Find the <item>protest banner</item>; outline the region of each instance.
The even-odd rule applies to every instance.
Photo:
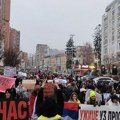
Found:
[[[0,100],[0,120],[28,120],[29,115],[28,112],[28,102],[24,100]]]
[[[4,75],[9,77],[13,77],[16,76],[16,67],[5,66],[4,69]]]
[[[1,76],[0,74],[0,92],[5,92],[7,88],[11,88],[12,86],[15,82],[16,78],[12,78],[4,76]]]
[[[80,105],[79,116],[79,120],[120,120],[120,106],[105,106],[107,105],[101,106],[100,107],[98,106],[94,107],[93,105],[88,105],[82,104]]]

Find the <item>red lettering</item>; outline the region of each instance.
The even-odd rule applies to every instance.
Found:
[[[6,120],[6,101],[2,102],[0,102],[0,113],[2,114],[3,118],[3,120]]]
[[[83,110],[80,110],[80,120],[83,120],[84,116],[84,114]]]
[[[8,115],[7,120],[11,120],[11,118],[17,119],[17,114],[15,101],[10,101],[8,112]]]
[[[88,111],[86,110],[84,110],[84,119],[82,120],[89,120],[87,119],[88,117]]]
[[[20,101],[18,105],[18,113],[19,119],[23,119],[26,118],[27,114],[27,110],[26,113],[24,110],[23,112],[23,107],[24,109],[27,108],[27,103],[23,101]]]
[[[98,120],[98,111],[95,111],[95,120]]]
[[[92,120],[98,120],[98,111],[86,110],[80,110],[80,120],[89,120],[87,119]]]

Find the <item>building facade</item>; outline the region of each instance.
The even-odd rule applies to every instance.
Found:
[[[44,57],[44,61],[45,69],[49,70],[53,72],[66,72],[66,54],[62,53],[58,53],[60,54],[53,55],[49,55]]]
[[[4,49],[9,49],[9,44],[10,30],[10,22],[9,24],[10,18],[10,6],[11,0],[0,0],[1,1],[1,5],[2,9],[1,7],[2,13],[1,11],[2,16],[1,14],[2,18],[1,19],[2,24],[1,28],[2,26],[2,31],[1,31],[3,36],[4,42]]]
[[[101,58],[102,64],[106,65],[109,64],[115,64],[120,66],[120,0],[114,0],[111,4],[106,7],[105,12],[105,13],[102,18],[102,45]]]
[[[37,69],[42,69],[44,66],[44,59],[43,58],[49,54],[49,49],[48,45],[44,44],[37,44],[36,49],[36,65]]]
[[[30,69],[32,68],[36,68],[36,55],[34,54],[29,54],[28,57],[28,65]]]
[[[20,31],[17,30],[13,28],[11,28],[10,31],[10,33],[9,46],[10,49],[15,49],[16,51],[20,51]]]
[[[26,71],[28,60],[28,53],[26,52],[21,52],[20,55],[21,61],[20,66],[20,70],[25,71]]]

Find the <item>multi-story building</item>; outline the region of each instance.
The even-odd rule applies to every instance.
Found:
[[[20,69],[25,71],[27,67],[28,59],[28,53],[26,52],[21,52],[20,55],[21,58]]]
[[[31,68],[29,69],[33,68],[36,68],[36,55],[34,54],[29,54],[28,57],[28,66]]]
[[[106,65],[107,64],[113,64],[120,65],[120,0],[114,0],[111,4],[106,7],[105,12],[105,13],[102,18],[102,47],[101,56],[102,64]]]
[[[49,55],[44,57],[44,64],[46,69],[54,72],[58,72],[62,71],[62,72],[66,71],[66,54],[64,53],[58,53],[60,54]]]
[[[42,69],[44,66],[44,62],[43,57],[47,56],[49,53],[49,49],[48,45],[44,44],[37,44],[36,49],[36,65],[37,69]]]
[[[20,31],[15,30],[17,29],[11,28],[10,30],[10,34],[9,47],[11,49],[15,49],[16,51],[20,51]]]
[[[0,0],[0,7],[1,5],[0,10],[1,10],[0,13],[0,17],[1,27],[1,31],[0,31],[3,36],[4,44],[3,44],[3,40],[2,43],[3,46],[4,45],[4,50],[5,49],[8,49],[9,47],[9,39],[10,31],[9,33],[10,27],[10,23],[9,25],[10,17],[10,6],[11,0]]]

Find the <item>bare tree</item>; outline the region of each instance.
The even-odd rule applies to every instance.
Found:
[[[94,62],[94,55],[92,45],[88,42],[87,41],[83,47],[82,53],[83,59],[83,64],[89,65]]]
[[[7,49],[9,50],[5,50],[3,56],[3,60],[4,66],[8,66],[15,67],[19,65],[20,63],[20,56],[19,58],[20,52],[18,52],[14,49]]]

